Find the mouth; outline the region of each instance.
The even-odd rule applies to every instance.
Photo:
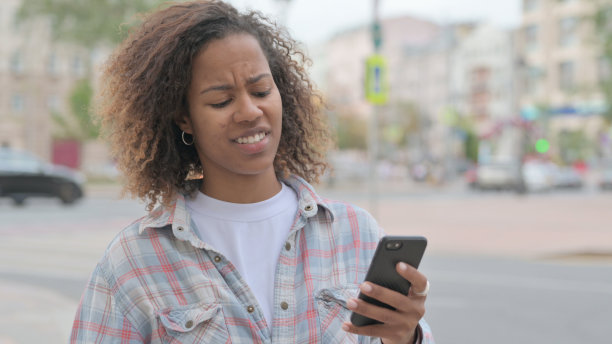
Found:
[[[260,142],[267,136],[268,136],[268,133],[264,132],[260,132],[253,135],[243,137],[239,137],[233,141],[239,144],[252,144]]]

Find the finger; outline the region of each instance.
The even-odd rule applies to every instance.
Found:
[[[397,324],[401,322],[402,318],[400,314],[395,311],[382,307],[374,305],[363,300],[357,299],[348,299],[347,307],[354,312],[372,319],[376,320],[385,324]]]
[[[430,288],[430,283],[427,281],[424,289],[420,291],[417,291],[417,289],[411,287],[409,291],[409,297],[414,298],[419,298],[426,299]]]
[[[414,342],[414,337],[416,334],[416,327],[410,328],[409,329],[398,327],[392,327],[380,324],[358,327],[348,322],[342,323],[342,329],[347,332],[363,336],[384,338],[386,344],[387,339],[393,342],[404,343],[410,343]]]
[[[362,294],[366,295],[379,301],[389,305],[398,310],[403,311],[409,311],[412,306],[411,301],[407,296],[394,290],[383,287],[369,282],[364,282],[360,287]]]
[[[396,271],[404,278],[412,283],[411,290],[420,292],[426,289],[428,278],[415,268],[403,262],[399,262],[396,266]]]
[[[385,330],[386,326],[383,324],[379,324],[364,326],[356,326],[348,322],[342,324],[342,328],[344,331],[359,335],[367,336],[372,337],[379,337],[379,338],[388,336],[388,330]]]

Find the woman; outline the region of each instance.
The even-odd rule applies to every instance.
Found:
[[[423,320],[425,296],[412,293],[408,297],[369,283],[360,285],[381,234],[373,218],[363,210],[347,204],[321,199],[307,182],[316,179],[326,167],[323,158],[328,136],[317,110],[318,99],[303,68],[304,56],[289,37],[257,13],[240,14],[228,4],[216,1],[200,1],[173,5],[148,16],[111,58],[104,73],[101,116],[121,168],[127,178],[127,190],[147,202],[149,214],[122,231],[108,247],[84,293],[72,331],[72,342],[280,343],[384,342],[389,343],[434,342]],[[418,290],[425,289],[427,278],[406,264],[397,269]],[[358,328],[347,322],[351,310],[386,323]],[[369,305],[355,298],[360,288],[362,292],[398,308],[394,311]]]

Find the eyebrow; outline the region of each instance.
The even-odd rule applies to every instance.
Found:
[[[233,88],[234,87],[228,84],[224,84],[226,85],[218,85],[212,86],[201,91],[200,94],[203,94],[212,91],[222,91],[229,90]],[[256,76],[247,79],[246,84],[249,85],[256,83],[262,79],[266,77],[272,77],[270,73],[263,73]]]

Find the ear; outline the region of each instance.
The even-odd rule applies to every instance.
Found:
[[[186,114],[184,114],[177,118],[175,118],[175,122],[178,127],[183,131],[188,134],[193,134],[193,128],[190,117]]]

